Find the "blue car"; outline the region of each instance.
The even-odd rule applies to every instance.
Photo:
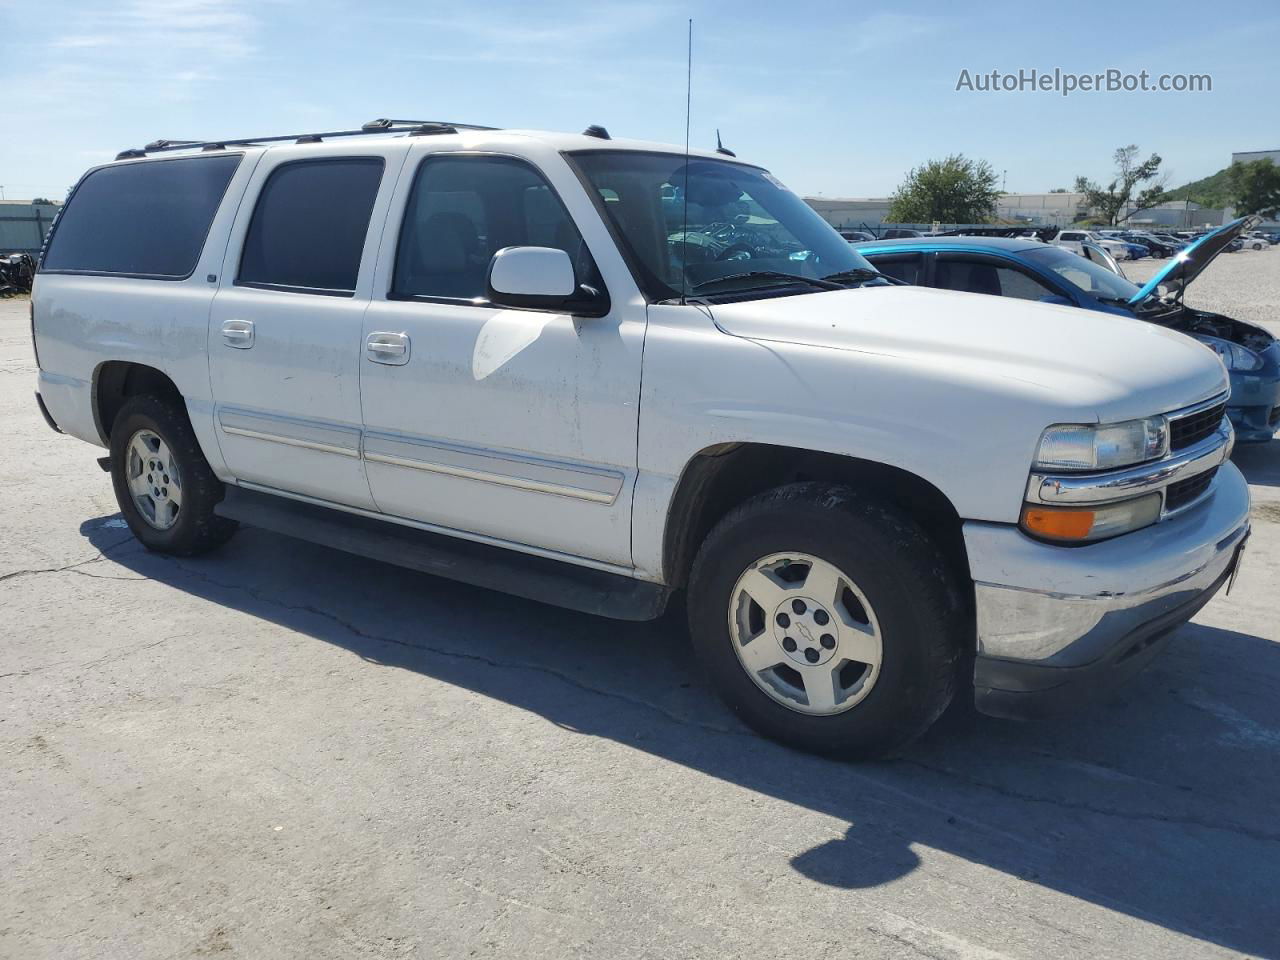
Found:
[[[1182,299],[1186,286],[1254,221],[1243,217],[1196,240],[1170,260],[1145,286],[1139,287],[1116,270],[1059,247],[1034,240],[985,237],[932,237],[854,244],[854,248],[883,273],[912,284],[1060,304],[1133,317],[1181,331],[1206,344],[1218,354],[1229,371],[1231,386],[1228,413],[1240,442],[1269,442],[1280,425],[1280,340],[1258,325],[1185,306]]]

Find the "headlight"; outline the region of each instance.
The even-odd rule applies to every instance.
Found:
[[[1073,424],[1054,425],[1045,430],[1041,437],[1033,469],[1046,470],[1089,471],[1110,469],[1137,464],[1164,456],[1168,448],[1168,427],[1166,419],[1162,416],[1101,425]]]
[[[1263,357],[1241,345],[1218,338],[1204,335],[1199,335],[1194,337],[1209,347],[1217,353],[1228,370],[1247,371],[1257,370],[1264,365]]]
[[[1086,543],[1113,537],[1149,526],[1159,518],[1162,504],[1161,494],[1153,493],[1125,501],[1090,507],[1059,508],[1032,504],[1024,505],[1021,518],[1021,527],[1027,532],[1042,539],[1065,543]]]

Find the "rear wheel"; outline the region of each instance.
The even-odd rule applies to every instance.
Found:
[[[697,652],[719,693],[744,721],[765,735],[806,751],[860,757],[888,754],[922,733],[946,709],[957,687],[963,630],[953,575],[937,548],[908,517],[886,504],[862,499],[850,488],[804,482],[772,491],[739,506],[714,529],[702,546],[690,577],[689,606],[691,633]]]
[[[120,509],[133,534],[150,550],[177,555],[201,554],[222,544],[235,532],[236,523],[214,514],[214,506],[223,499],[224,486],[214,475],[200,449],[184,408],[175,400],[150,395],[133,397],[125,403],[113,422],[110,447],[113,486]]]

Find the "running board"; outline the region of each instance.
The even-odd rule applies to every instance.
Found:
[[[214,508],[217,514],[244,524],[387,563],[577,611],[622,620],[641,621],[655,619],[663,614],[671,591],[663,585],[422,530],[391,522],[227,485],[225,499]]]

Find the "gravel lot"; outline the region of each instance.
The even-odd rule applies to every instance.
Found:
[[[35,410],[26,302],[0,300],[0,516],[6,535],[0,542],[0,957],[623,957],[1116,958],[1280,956],[1280,823],[1280,628],[1280,444],[1239,452],[1256,496],[1254,540],[1234,594],[1216,598],[1177,638],[1167,654],[1116,697],[1055,723],[1016,725],[956,711],[900,761],[848,766],[795,754],[746,734],[710,696],[691,668],[678,620],[620,625],[471,589],[246,529],[220,554],[182,562],[142,553],[123,528],[95,449],[49,432]],[[1280,250],[1223,256],[1192,289],[1191,302],[1262,321],[1280,320]],[[1126,268],[1135,279],[1153,268],[1146,261]]]

